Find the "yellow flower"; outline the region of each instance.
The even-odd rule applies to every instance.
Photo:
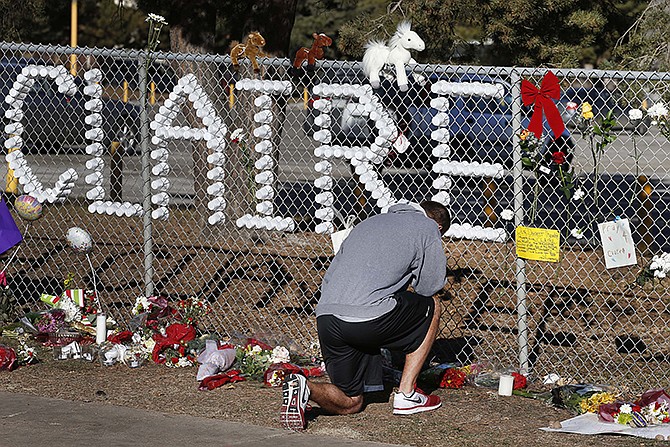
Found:
[[[530,131],[528,129],[524,129],[519,136],[521,141],[525,141],[530,135]]]
[[[594,116],[593,112],[592,111],[592,107],[588,102],[584,102],[582,105],[582,116],[585,120],[589,120],[593,118]]]

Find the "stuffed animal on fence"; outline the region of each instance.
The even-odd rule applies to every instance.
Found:
[[[324,47],[329,47],[332,43],[332,39],[325,34],[322,33],[318,34],[314,32],[312,36],[314,40],[312,45],[310,48],[304,47],[300,48],[296,53],[293,65],[293,70],[291,71],[295,74],[299,73],[302,68],[303,62],[308,61],[305,68],[308,70],[314,70],[316,60],[324,58]]]
[[[368,77],[373,88],[379,88],[380,84],[380,72],[386,63],[394,66],[396,73],[397,83],[401,91],[408,91],[408,81],[405,69],[405,64],[410,63],[417,63],[412,58],[409,50],[414,50],[421,51],[425,49],[425,43],[415,32],[411,30],[411,24],[407,21],[402,21],[398,26],[396,31],[386,44],[377,40],[373,40],[367,43],[365,47],[365,51],[362,62],[364,72]]]
[[[255,31],[249,34],[245,39],[243,43],[232,42],[232,48],[230,52],[231,61],[234,69],[239,70],[239,59],[243,57],[247,57],[251,63],[255,73],[260,73],[260,68],[256,57],[263,57],[267,56],[262,50],[262,48],[266,42],[262,35],[259,32]]]

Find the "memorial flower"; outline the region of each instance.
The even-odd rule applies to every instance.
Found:
[[[577,228],[575,228],[571,230],[571,236],[574,237],[579,240],[584,238],[584,233],[583,229]]]
[[[467,378],[467,374],[462,369],[458,368],[447,368],[444,372],[439,385],[442,388],[457,389],[461,388],[465,385]]]
[[[511,220],[514,218],[514,214],[512,210],[508,209],[506,209],[501,212],[501,218],[504,220],[510,221]]]
[[[647,114],[652,118],[652,124],[657,125],[661,133],[666,139],[670,140],[670,120],[668,108],[662,103],[656,103],[647,110]]]
[[[594,115],[592,110],[592,106],[588,102],[584,102],[581,107],[581,115],[584,120],[590,120],[594,118]]]

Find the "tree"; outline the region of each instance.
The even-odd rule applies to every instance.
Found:
[[[47,17],[44,12],[46,0],[26,0],[17,2],[13,0],[0,0],[0,34],[3,41],[19,41],[23,39],[26,31],[30,29],[36,21],[45,21]]]
[[[670,71],[670,7],[666,0],[651,0],[630,27],[616,43],[614,50],[615,62],[622,68],[638,70],[647,70]]]

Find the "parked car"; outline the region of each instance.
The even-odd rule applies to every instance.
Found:
[[[470,75],[457,77],[451,82],[483,82],[503,85],[504,94],[498,98],[489,98],[477,96],[450,96],[449,120],[450,142],[453,159],[494,163],[501,163],[508,167],[512,166],[512,99],[510,85],[502,79]],[[399,128],[410,141],[410,150],[394,159],[394,164],[400,166],[429,167],[432,160],[432,149],[438,143],[431,139],[431,132],[438,128],[430,122],[439,111],[430,106],[430,100],[438,96],[431,91],[431,85],[441,79],[449,79],[445,76],[433,75],[410,83],[410,90],[401,93],[393,80],[385,80],[375,92],[396,121]],[[335,144],[357,145],[370,143],[376,135],[368,120],[351,112],[356,106],[345,99],[333,100],[332,116],[333,120],[332,131]],[[560,149],[571,154],[574,143],[567,128],[557,139],[553,138],[545,121],[544,150],[553,152]],[[310,107],[306,112],[303,128],[308,135],[319,129],[313,123],[319,112]],[[571,120],[575,112],[567,107],[567,99],[556,103],[565,122]],[[522,108],[521,125],[526,128],[530,120],[531,108]],[[331,82],[343,82],[341,73]],[[358,76],[349,74],[346,79],[358,79]]]
[[[85,133],[89,126],[85,124],[85,117],[91,113],[84,108],[84,103],[91,98],[82,93],[86,83],[81,77],[75,77],[77,91],[72,97],[59,92],[56,83],[50,78],[37,79],[24,101],[23,107],[24,117],[21,122],[24,126],[23,138],[25,152],[57,152],[69,150],[83,151],[88,142],[85,137]],[[139,105],[102,97],[103,107],[101,112],[105,137],[102,143],[107,147],[114,141],[123,141],[127,152],[131,154],[135,153],[135,146],[139,141]],[[2,59],[0,63],[0,93],[2,97],[0,112],[5,124],[9,121],[3,115],[9,106],[4,100],[21,70],[28,65],[46,65],[38,61],[27,59]]]

